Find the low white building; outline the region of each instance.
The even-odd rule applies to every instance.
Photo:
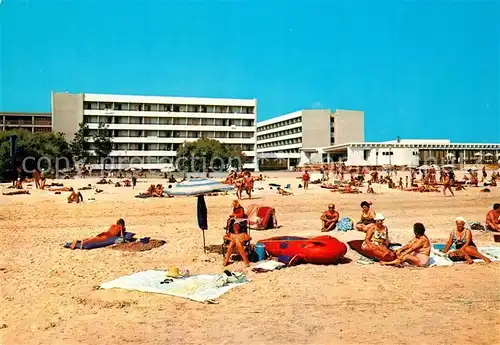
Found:
[[[337,162],[342,161],[349,166],[380,166],[384,165],[403,166],[418,166],[424,164],[476,164],[497,163],[500,158],[500,143],[489,144],[475,143],[453,143],[449,140],[441,139],[415,139],[411,140],[397,140],[382,142],[354,142],[320,148],[302,148],[300,165],[311,164],[317,164],[323,162]]]

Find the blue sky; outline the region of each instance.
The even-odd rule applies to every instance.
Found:
[[[500,142],[500,2],[494,1],[241,1],[226,2],[208,1],[48,0],[41,1],[3,0],[0,5],[1,41],[0,111],[50,111],[50,90],[76,92],[211,97],[257,98],[259,121],[303,108],[359,109],[365,111],[365,140],[388,140],[396,138],[448,138],[458,142]]]

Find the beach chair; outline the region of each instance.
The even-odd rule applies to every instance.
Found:
[[[235,232],[233,230],[233,228],[234,224],[238,223],[240,227],[240,232],[245,232],[249,234],[250,236],[250,229],[248,225],[248,221],[246,218],[242,219],[237,219],[233,218],[228,220],[228,224],[226,228],[226,234]],[[221,252],[223,257],[224,257],[230,242],[229,240],[223,239],[222,247]],[[246,241],[244,244],[245,250],[250,259],[250,257],[252,252],[250,241]]]

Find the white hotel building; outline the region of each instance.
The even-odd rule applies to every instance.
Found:
[[[190,142],[202,138],[210,138],[241,148],[246,158],[243,168],[253,170],[258,170],[255,145],[257,103],[256,99],[227,99],[205,98],[136,96],[80,93],[82,94],[57,93],[52,92],[52,131],[63,132],[67,140],[72,140],[81,122],[86,123],[91,131],[97,131],[100,122],[105,123],[112,134],[113,150],[110,155],[111,162],[107,161],[107,166],[111,169],[120,169],[131,167],[150,169],[160,169],[175,161],[177,148],[185,142]],[[102,168],[96,157],[91,157],[90,166],[97,169]],[[89,148],[93,149],[92,139]]]
[[[311,110],[301,110],[257,123],[257,153],[260,169],[284,169],[307,163],[311,160],[322,161],[322,153],[314,150],[309,153],[309,148],[320,148],[355,141],[364,141],[364,111],[338,110],[332,112],[328,109],[321,109]]]

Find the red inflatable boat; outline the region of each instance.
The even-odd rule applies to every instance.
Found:
[[[272,256],[282,256],[295,257],[300,260],[308,263],[325,265],[338,263],[341,258],[346,254],[347,248],[345,244],[330,236],[325,235],[313,238],[309,238],[290,236],[275,237],[257,241],[265,246],[265,250]]]
[[[384,261],[386,262],[395,260],[397,257],[395,253],[394,252],[390,252],[388,253],[384,256],[380,256],[376,255],[373,251],[363,249],[362,246],[363,240],[354,240],[348,242],[349,247],[353,250],[362,255],[376,261]]]

